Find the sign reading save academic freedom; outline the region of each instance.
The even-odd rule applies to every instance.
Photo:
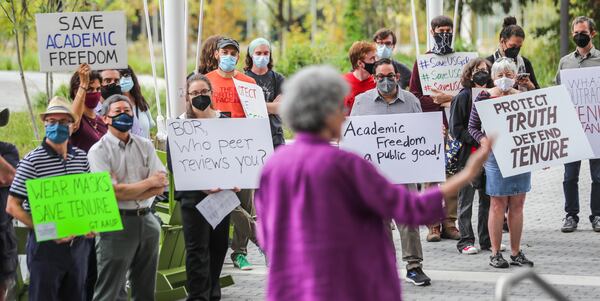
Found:
[[[397,184],[428,182],[441,182],[445,180],[445,153],[442,132],[443,125],[441,112],[430,112],[426,113],[413,113],[386,115],[356,116],[349,116],[342,128],[342,137],[339,147],[356,153],[374,164],[392,183]]]
[[[107,172],[87,173],[44,178],[34,179],[26,181],[27,192],[37,241],[43,241],[87,234],[91,232],[105,232],[122,230],[123,228],[111,179]]]
[[[260,172],[267,158],[273,151],[269,120],[264,118],[216,118],[212,119],[169,119],[167,123],[168,137],[175,187],[179,191],[217,189],[231,189],[235,187],[246,189],[258,188]]]
[[[127,68],[126,20],[124,12],[115,11],[113,12],[81,12],[36,14],[36,23],[40,71],[48,72],[59,71],[74,71],[81,63],[87,63],[94,69],[118,69]]]
[[[592,150],[578,120],[568,92],[563,85],[496,98],[475,102],[476,107],[481,118],[483,127],[488,134],[497,134],[497,139],[493,148],[493,152],[503,176],[507,177],[552,166],[589,158],[593,155]]]
[[[566,69],[560,71],[561,84],[565,86],[570,93],[572,101],[584,131],[592,147],[594,154],[594,158],[600,158],[600,67],[590,67],[588,68]]]
[[[450,95],[456,95],[462,87],[460,82],[463,66],[467,64],[471,59],[478,57],[477,53],[473,52],[457,52],[445,55],[427,54],[417,56],[417,63],[422,89],[424,95],[431,95],[433,88]]]

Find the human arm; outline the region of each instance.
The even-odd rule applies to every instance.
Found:
[[[33,228],[32,218],[30,214],[24,210],[23,205],[23,199],[19,198],[12,194],[10,194],[7,199],[6,212],[16,219],[24,224],[29,228]]]
[[[0,156],[0,187],[5,187],[9,186],[12,182],[14,178],[14,176],[16,172],[15,168],[7,162],[4,158]]]
[[[477,141],[474,139],[468,131],[468,122],[470,117],[471,103],[471,94],[464,90],[455,97],[455,98],[452,102],[450,110],[449,130],[451,135],[462,143],[469,145],[478,145]],[[464,127],[466,123],[467,127]]]
[[[10,186],[13,180],[16,173],[16,168],[19,161],[19,157],[17,148],[13,145],[5,142],[0,142],[0,187],[6,187]]]
[[[279,113],[279,109],[281,102],[282,94],[280,94],[272,101],[274,102],[270,102],[266,103],[268,113],[271,114],[277,115]]]
[[[535,72],[531,63],[528,59],[524,58],[525,68],[528,73],[529,73],[529,77],[528,78],[531,84],[530,88],[533,88],[528,90],[531,90],[540,89],[539,83],[537,81],[535,74]]]
[[[481,139],[485,137],[485,135],[482,130],[481,125],[481,121],[476,108],[475,104],[473,103],[469,119],[468,127],[468,131],[471,136],[481,145]],[[488,99],[490,94],[486,92],[482,92],[475,101],[482,99]]]
[[[76,72],[79,74],[79,86],[72,104],[72,109],[73,113],[77,119],[73,122],[72,129],[74,133],[78,130],[85,108],[85,99],[90,79],[91,67],[86,64],[81,64]]]

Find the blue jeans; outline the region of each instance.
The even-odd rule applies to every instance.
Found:
[[[563,188],[565,199],[565,211],[567,215],[574,217],[576,221],[579,221],[578,215],[580,210],[579,205],[579,193],[578,188],[579,174],[581,165],[581,161],[577,161],[571,163],[565,164],[565,170],[564,175]],[[590,221],[595,216],[600,216],[600,159],[590,159],[589,161],[592,183],[590,204],[591,212]]]

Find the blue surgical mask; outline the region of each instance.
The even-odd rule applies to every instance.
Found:
[[[127,76],[128,77],[122,77],[120,80],[120,85],[122,93],[126,93],[130,91],[133,88],[134,84],[134,83],[131,77]]]
[[[380,58],[390,58],[392,55],[393,48],[385,45],[378,45],[377,48],[377,57]]]
[[[133,124],[133,116],[130,115],[124,112],[114,116],[107,116],[111,118],[112,118],[112,124],[109,124],[116,129],[121,132],[126,132],[130,130],[132,128]]]
[[[58,144],[60,144],[66,141],[69,137],[69,126],[60,124],[58,123],[54,123],[56,124],[49,124],[45,126],[46,136],[51,142]]]
[[[236,65],[237,61],[236,57],[229,55],[221,55],[219,61],[219,67],[222,71],[226,72],[230,72],[234,70]]]
[[[261,68],[267,67],[268,64],[270,60],[270,57],[266,55],[253,55],[252,57],[253,63],[256,67]]]

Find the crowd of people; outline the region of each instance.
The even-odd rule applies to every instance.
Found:
[[[526,34],[513,17],[505,18],[496,52],[486,58],[474,58],[464,66],[461,79],[462,89],[455,97],[433,88],[431,95],[424,95],[416,61],[412,70],[392,58],[397,41],[393,30],[378,29],[371,41],[355,41],[347,53],[353,70],[343,75],[329,66],[312,66],[300,71],[288,80],[274,70],[271,42],[261,37],[249,42],[243,70],[239,72],[240,44],[226,36],[211,36],[202,43],[200,67],[188,76],[185,112],[177,118],[246,118],[233,79],[259,85],[265,97],[273,145],[276,150],[263,169],[259,189],[233,189],[242,204],[213,228],[195,207],[208,195],[222,191],[218,186],[211,190],[179,191],[169,188],[170,151],[167,146],[167,167],[160,161],[150,138],[155,124],[133,69],[95,71],[83,63],[70,79],[69,100],[54,96],[41,116],[46,134],[40,145],[20,159],[15,145],[0,141],[0,248],[0,301],[14,282],[17,260],[13,218],[33,230],[26,180],[92,172],[108,172],[111,176],[124,230],[38,242],[32,230],[26,242],[30,300],[128,300],[154,300],[159,249],[160,223],[152,211],[157,198],[171,192],[180,204],[186,253],[186,267],[188,300],[220,300],[221,294],[219,279],[230,243],[232,264],[242,270],[253,269],[247,258],[248,242],[253,242],[269,261],[267,300],[401,300],[392,233],[397,228],[400,233],[402,258],[406,263],[406,280],[421,287],[432,283],[423,270],[423,251],[418,225],[428,226],[426,241],[456,240],[459,253],[468,255],[490,250],[489,265],[496,268],[535,265],[521,249],[526,194],[531,188],[531,173],[503,178],[491,149],[494,139],[486,135],[473,102],[539,89],[532,63],[520,54]],[[396,114],[442,111],[441,125],[448,140],[455,139],[462,145],[457,155],[458,171],[448,172],[446,182],[392,185],[371,164],[355,155],[337,148],[329,142],[339,140],[345,116]],[[576,17],[572,24],[572,33],[577,49],[560,60],[559,69],[600,66],[600,53],[591,43],[597,32],[592,18]],[[579,221],[578,179],[581,162],[565,164],[564,189],[566,219],[561,232],[575,232]],[[432,48],[427,53],[440,56],[452,54],[453,21],[444,15],[431,20]],[[600,159],[591,159],[591,221],[593,230],[600,233]],[[502,231],[508,231],[510,238],[510,262],[503,258]],[[471,223],[475,192],[479,195],[477,236]],[[284,146],[283,124],[295,131],[294,144]],[[0,127],[8,123],[8,110],[0,111]],[[234,228],[232,239],[229,233],[230,222]]]

